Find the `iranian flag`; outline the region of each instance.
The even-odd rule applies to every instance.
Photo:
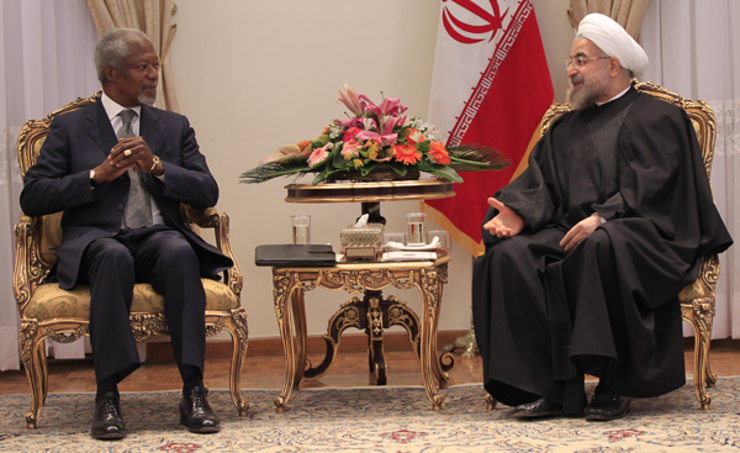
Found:
[[[526,165],[525,157],[543,114],[553,101],[553,89],[534,10],[530,0],[443,0],[436,47],[428,120],[439,127],[441,132],[449,134],[446,142],[448,146],[475,144],[491,147],[508,157],[509,165],[503,171],[463,172],[464,183],[454,185],[455,197],[441,200],[430,200],[422,203],[422,209],[435,222],[447,230],[455,241],[476,256],[484,251],[480,229],[488,208],[487,199],[513,179]]]

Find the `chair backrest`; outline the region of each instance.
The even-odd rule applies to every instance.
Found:
[[[710,106],[702,100],[692,101],[667,90],[654,82],[640,82],[633,78],[632,84],[638,91],[671,103],[685,110],[692,122],[699,142],[703,161],[708,176],[711,180],[711,169],[713,160],[716,136],[716,121],[714,113]],[[541,124],[541,136],[545,133],[553,121],[559,116],[572,109],[568,104],[555,103],[548,110],[543,117]]]
[[[40,120],[31,119],[24,124],[20,131],[17,143],[17,150],[21,176],[25,177],[27,170],[35,163],[49,130],[52,121],[56,116],[76,110],[93,103],[101,96],[100,91],[88,98],[78,98],[60,109],[53,112]],[[39,246],[36,252],[42,269],[48,271],[57,260],[57,256],[53,249],[60,243],[62,234],[61,223],[62,211],[54,214],[47,215],[35,220],[38,224],[36,230],[38,234],[37,239]]]

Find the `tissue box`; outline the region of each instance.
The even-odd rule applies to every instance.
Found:
[[[384,225],[377,223],[371,223],[361,227],[349,226],[343,229],[340,233],[340,238],[342,247],[342,251],[347,261],[358,260],[376,260],[382,253],[382,245],[384,229]]]
[[[342,246],[346,246],[351,243],[370,244],[378,243],[382,245],[384,229],[384,225],[379,223],[370,223],[362,227],[349,226],[341,230],[340,234],[340,238]]]

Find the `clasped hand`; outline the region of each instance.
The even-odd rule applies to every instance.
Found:
[[[110,153],[105,161],[95,168],[95,178],[97,182],[111,181],[117,178],[130,168],[136,170],[141,169],[148,173],[154,163],[154,156],[145,140],[141,136],[131,137],[132,138],[119,139],[118,143],[112,148]]]

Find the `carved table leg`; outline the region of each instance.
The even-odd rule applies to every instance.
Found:
[[[422,302],[421,325],[421,367],[423,384],[426,390],[428,397],[433,404],[433,410],[440,410],[445,397],[438,394],[432,379],[432,373],[436,374],[446,382],[446,376],[438,372],[436,361],[436,340],[438,320],[439,284],[436,270],[431,271],[422,269],[420,273]]]
[[[315,367],[310,367],[305,370],[304,375],[305,379],[317,379],[324,375],[332,366],[336,357],[342,332],[349,327],[354,327],[358,329],[363,329],[364,325],[363,318],[360,311],[361,301],[354,296],[350,301],[344,304],[332,317],[328,323],[327,333],[323,337],[326,344],[326,353],[322,363]]]
[[[274,273],[274,301],[278,325],[282,340],[286,364],[285,382],[280,394],[274,401],[277,413],[284,413],[288,400],[293,389],[297,384],[302,376],[303,368],[297,366],[297,360],[306,353],[296,349],[301,345],[305,345],[305,338],[299,341],[294,341],[292,330],[292,322],[289,303],[292,297],[299,297],[302,304],[303,290],[295,273],[290,272],[286,275]],[[305,312],[296,314],[305,316]],[[305,319],[302,319],[303,324],[305,327]]]
[[[384,314],[387,320],[387,326],[398,325],[404,327],[408,334],[416,358],[420,361],[419,327],[420,325],[418,317],[415,312],[408,308],[405,302],[392,295],[384,302]]]
[[[367,325],[366,330],[369,340],[369,355],[371,370],[374,372],[377,385],[384,385],[387,383],[386,368],[384,359],[383,336],[383,332],[385,327],[383,321],[383,311],[381,308],[381,295],[379,291],[368,291],[366,294],[366,300],[369,305],[366,316],[367,318]]]
[[[304,293],[303,290],[295,289],[291,298],[293,313],[293,321],[295,328],[295,339],[296,343],[295,350],[295,371],[293,387],[297,389],[304,374],[303,373],[306,368],[307,362],[307,328]]]
[[[368,360],[369,370],[375,374],[375,380],[378,385],[385,385],[387,381],[386,368],[384,360],[383,334],[385,329],[393,325],[403,326],[407,331],[416,356],[420,361],[419,338],[419,321],[415,313],[401,300],[394,296],[389,296],[387,300],[383,299],[382,292],[367,290],[363,301],[355,297],[346,303],[333,315],[328,324],[327,333],[323,337],[326,344],[326,351],[324,359],[318,366],[307,368],[304,373],[304,379],[316,379],[324,375],[331,367],[336,357],[341,335],[346,328],[353,327],[365,331],[368,336]]]

